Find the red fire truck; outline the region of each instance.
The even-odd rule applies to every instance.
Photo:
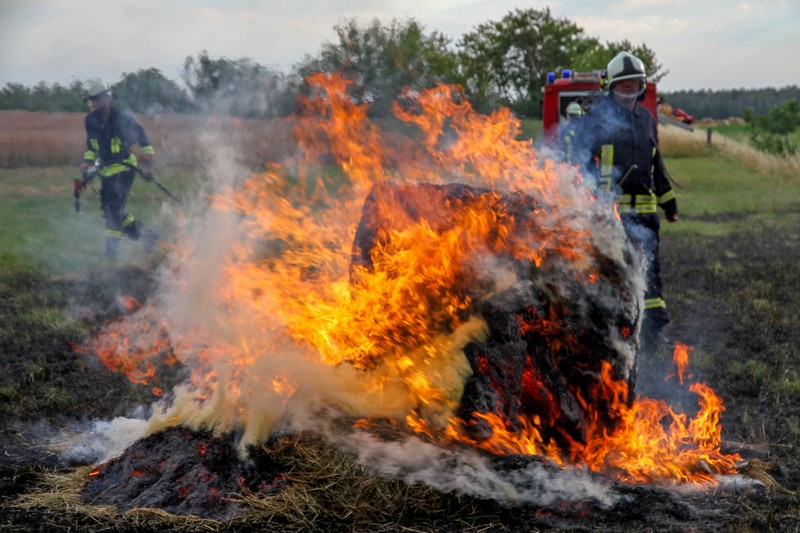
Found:
[[[589,110],[598,98],[605,93],[606,79],[605,72],[598,70],[587,72],[574,72],[570,70],[564,70],[560,78],[556,77],[554,73],[549,73],[543,96],[543,128],[544,142],[553,146],[559,138],[559,127],[566,119],[566,108],[572,101],[577,101],[585,111]],[[657,122],[659,118],[657,106],[656,84],[647,81],[645,99],[638,104],[649,110]]]

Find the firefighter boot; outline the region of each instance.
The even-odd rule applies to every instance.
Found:
[[[662,333],[663,329],[666,325],[667,321],[659,317],[646,315],[642,323],[640,337],[640,354],[642,358],[653,361],[653,360],[661,357],[663,351],[669,349],[671,343]]]
[[[138,240],[142,235],[142,224],[131,215],[127,215],[123,221],[122,228],[122,233],[132,240]]]

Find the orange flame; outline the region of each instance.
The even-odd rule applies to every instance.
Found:
[[[688,366],[689,354],[692,348],[691,347],[681,343],[677,343],[673,352],[673,360],[677,368],[677,373],[680,383],[684,384],[684,378]]]
[[[530,142],[520,140],[520,123],[505,109],[486,116],[475,113],[456,88],[442,86],[418,93],[408,92],[394,108],[396,118],[422,131],[421,140],[383,132],[368,120],[366,106],[355,105],[348,95],[349,83],[338,75],[315,74],[307,79],[312,91],[294,131],[306,160],[295,169],[275,165],[212,199],[219,220],[235,219],[235,239],[214,243],[222,252],[192,268],[192,255],[184,252],[175,271],[177,293],[171,305],[192,319],[171,315],[169,334],[172,351],[192,370],[189,382],[151,423],[154,429],[173,424],[205,425],[221,429],[244,426],[245,439],[265,438],[277,426],[291,400],[324,395],[330,405],[361,418],[356,427],[366,427],[370,416],[403,420],[406,426],[437,441],[465,443],[498,454],[543,454],[558,463],[611,473],[626,481],[674,480],[704,483],[733,470],[739,456],[720,453],[722,402],[707,385],[692,383],[690,390],[699,396],[699,411],[693,419],[674,412],[664,401],[643,398],[628,404],[628,383],[615,380],[610,365],[603,366],[596,395],[618,420],[611,431],[593,403],[583,398],[583,407],[592,414],[584,444],[564,435],[560,442],[542,437],[546,412],[511,421],[492,413],[476,413],[476,418],[492,429],[490,438],[478,442],[467,436],[464,421],[455,416],[470,369],[463,348],[487,335],[487,323],[472,313],[476,299],[486,299],[513,285],[517,274],[511,269],[483,263],[499,255],[528,261],[537,269],[552,261],[582,283],[595,284],[602,274],[591,253],[598,233],[623,235],[616,211],[600,209],[574,168],[539,159]],[[372,186],[389,180],[400,187],[409,182],[440,184],[454,181],[481,188],[466,201],[448,203],[446,212],[420,221],[408,213],[437,211],[429,198],[409,198],[406,211],[388,201],[391,192],[372,189],[381,216],[393,221],[390,229],[378,228],[375,243],[362,264],[354,262],[353,244],[365,199]],[[152,377],[154,355],[166,349],[164,330],[120,323],[91,345],[108,367],[125,372],[134,381],[145,382]],[[555,338],[558,323],[548,315],[518,325],[535,330],[551,343],[575,343],[575,338]],[[515,213],[509,206],[521,198],[532,199],[536,223]],[[526,393],[538,395],[537,377],[528,364],[523,377]],[[675,357],[683,384],[688,353]],[[618,334],[627,339],[632,328],[623,326]]]
[[[691,383],[689,390],[698,395],[699,410],[695,417],[689,420],[685,414],[676,413],[662,400],[639,398],[629,406],[626,402],[628,384],[623,381],[614,381],[611,377],[611,366],[603,363],[602,383],[612,398],[611,408],[618,417],[619,423],[610,434],[604,425],[597,424],[589,427],[585,445],[573,441],[571,448],[565,452],[553,443],[544,441],[540,433],[541,424],[536,416],[520,420],[523,429],[509,432],[507,421],[491,414],[480,416],[492,426],[492,437],[484,441],[473,441],[464,437],[457,423],[447,431],[451,437],[497,454],[517,453],[545,455],[559,464],[582,466],[590,470],[615,475],[618,479],[630,482],[649,482],[669,480],[698,483],[716,483],[715,475],[728,474],[736,471],[736,464],[742,460],[738,454],[725,454],[720,451],[721,439],[720,415],[724,410],[721,400],[710,387],[701,383]]]
[[[156,376],[156,368],[158,364],[171,365],[177,362],[170,345],[167,329],[164,324],[158,324],[156,318],[152,316],[152,307],[142,308],[140,303],[132,297],[120,298],[120,302],[125,304],[126,311],[133,312],[138,309],[137,319],[134,323],[119,319],[107,327],[103,335],[93,338],[86,345],[72,347],[78,352],[95,354],[108,369],[124,374],[131,382],[144,385],[149,384]],[[159,387],[153,387],[153,394],[160,397],[162,393]]]

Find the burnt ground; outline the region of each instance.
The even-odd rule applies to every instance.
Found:
[[[652,487],[617,487],[630,497],[610,510],[594,508],[591,503],[559,509],[512,507],[445,494],[425,495],[437,504],[428,509],[391,508],[395,515],[345,517],[346,513],[321,514],[303,527],[271,521],[213,521],[180,528],[173,522],[142,522],[128,514],[112,516],[86,514],[68,506],[19,505],[19,498],[36,491],[47,475],[74,473],[76,465],[65,465],[46,443],[57,433],[78,423],[130,414],[132,408],[153,398],[147,388],[131,384],[88,356],[77,354],[72,345],[124,311],[118,296],[130,295],[145,301],[153,283],[149,272],[137,267],[103,268],[75,278],[52,278],[28,270],[0,273],[0,529],[7,531],[121,531],[295,529],[354,531],[485,531],[540,530],[619,531],[797,531],[800,526],[800,454],[800,369],[798,362],[800,299],[800,213],[791,213],[778,225],[751,215],[742,221],[744,230],[718,237],[701,237],[663,232],[662,252],[665,288],[673,319],[666,332],[669,338],[691,345],[691,370],[724,398],[723,437],[726,451],[738,452],[752,462],[763,484],[685,493]],[[662,385],[646,376],[664,374],[665,361],[641,362],[639,392],[658,394]],[[398,498],[409,497],[409,489],[393,486]],[[60,320],[63,312],[74,320]]]

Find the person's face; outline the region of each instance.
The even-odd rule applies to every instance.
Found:
[[[612,90],[614,99],[621,105],[630,109],[632,109],[635,104],[637,99],[643,88],[644,81],[640,79],[625,79],[615,83]]]
[[[618,92],[625,95],[638,95],[642,88],[642,83],[641,79],[627,79],[619,81],[615,84],[614,88],[615,92]]]
[[[90,102],[91,110],[94,111],[99,109],[103,109],[107,107],[110,101],[110,96],[108,92],[105,92],[91,98],[90,97]]]

